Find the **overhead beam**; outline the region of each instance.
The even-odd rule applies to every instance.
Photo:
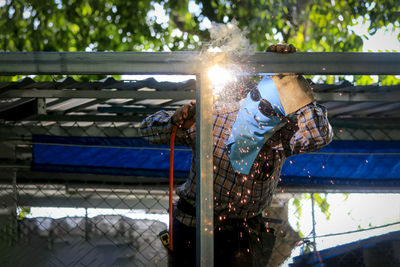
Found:
[[[95,100],[94,100],[87,102],[83,104],[78,105],[63,111],[64,114],[67,114],[72,112],[79,111],[92,106],[95,105],[103,103],[109,99],[97,99]]]
[[[47,74],[60,74],[64,75],[81,74],[156,74],[160,73],[169,74],[198,74],[202,71],[200,66],[208,66],[216,62],[205,63],[206,58],[213,60],[218,57],[218,52],[211,56],[201,55],[197,52],[89,52],[0,52],[0,75],[34,74],[38,75]],[[355,52],[339,53],[333,52],[325,53],[315,52],[283,54],[269,52],[253,53],[245,57],[232,59],[234,62],[238,62],[247,67],[250,73],[280,73],[284,72],[322,75],[335,74],[357,74],[362,75],[377,74],[396,75],[400,74],[400,53],[367,53]]]
[[[94,98],[103,100],[120,98],[140,100],[149,99],[173,99],[177,101],[191,99],[195,99],[195,92],[169,91],[111,91],[89,90],[60,90],[56,89],[52,90],[40,90],[18,89],[13,89],[0,93],[0,99],[17,98],[58,98],[62,99],[77,98]],[[330,101],[351,102],[400,102],[400,91],[393,91],[391,92],[373,92],[369,93],[363,92],[359,92],[355,93],[351,92],[331,92],[327,93],[321,92],[315,94],[317,101],[326,102]]]
[[[104,127],[96,125],[82,126],[77,127],[75,126],[63,126],[57,123],[45,126],[28,126],[30,127],[15,125],[8,125],[0,124],[0,140],[19,140],[30,139],[32,135],[46,135],[69,136],[73,135],[78,136],[93,136],[106,137],[113,136],[117,135],[121,137],[134,137],[139,136],[138,129],[132,126],[130,122],[127,126],[119,126],[118,128],[109,126],[108,127]]]
[[[32,116],[28,118],[24,119],[24,121],[47,121],[68,122],[139,122],[143,121],[144,117],[134,116],[129,116],[107,115],[35,115],[37,116]]]
[[[165,110],[176,110],[176,108],[170,107],[148,107],[142,108],[132,107],[116,106],[113,106],[109,107],[98,107],[97,110],[100,113],[133,113],[150,114],[154,113],[162,109]]]
[[[377,74],[396,75],[400,73],[400,53],[371,53],[367,52],[363,53],[359,52],[308,52],[306,53],[280,54],[276,53],[256,53],[249,57],[248,62],[254,73],[295,73],[321,75],[339,75],[343,74],[352,75],[366,75]]]
[[[354,117],[352,118],[329,118],[330,124],[335,127],[341,127],[355,129],[379,129],[388,130],[395,129],[400,130],[400,117],[394,118],[358,118]]]
[[[316,100],[322,102],[322,101],[327,102],[335,101],[346,102],[400,102],[400,91],[393,91],[391,92],[383,92],[385,93],[379,92],[374,93],[358,92],[343,92],[315,93]]]
[[[86,98],[109,99],[133,99],[137,100],[150,99],[171,99],[178,100],[195,99],[195,92],[175,91],[124,91],[120,90],[116,91],[107,90],[109,91],[101,90],[58,90],[56,89],[50,90],[14,89],[13,89],[0,93],[0,99],[17,98],[30,98],[34,97],[45,98]]]
[[[29,129],[25,126],[11,125],[0,125],[0,140],[8,141],[13,140],[30,140],[32,135],[39,135],[43,134],[46,135],[69,136],[94,136],[105,137],[117,135],[121,137],[136,137],[140,136],[137,128],[132,127],[131,122],[127,122],[127,125],[115,127],[111,126],[103,127],[95,124],[87,126],[63,126],[58,123],[45,126],[29,126]],[[368,131],[368,135],[373,136],[375,140],[400,140],[400,119],[365,119],[359,118],[355,119],[349,118],[330,118],[330,122],[336,132],[334,138],[339,138],[339,140],[357,140],[357,138],[348,134],[343,137],[339,130],[348,133],[354,131]]]

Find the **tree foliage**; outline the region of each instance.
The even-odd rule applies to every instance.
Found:
[[[0,51],[158,51],[199,50],[210,40],[209,26],[213,23],[224,23],[236,20],[240,29],[246,30],[249,41],[255,46],[257,51],[265,51],[269,44],[280,42],[292,43],[301,51],[328,52],[348,52],[361,51],[363,43],[361,36],[356,35],[350,26],[359,23],[360,19],[370,22],[369,33],[374,34],[377,30],[390,24],[393,31],[397,31],[399,27],[400,4],[399,0],[314,0],[282,0],[278,1],[266,0],[137,0],[133,1],[119,0],[51,0],[47,1],[37,0],[0,0]],[[387,77],[379,76],[379,82],[386,85],[399,83],[400,80],[392,76]],[[370,76],[364,76],[357,80],[358,84],[369,84],[375,82]],[[338,77],[326,76],[322,79],[332,83]],[[384,43],[381,50],[385,50]]]
[[[313,198],[316,204],[319,208],[321,213],[325,215],[326,220],[330,219],[331,214],[329,210],[330,205],[328,202],[328,196],[327,194],[323,194],[313,193],[311,194],[308,193],[304,194],[300,197],[294,198],[292,203],[296,210],[295,214],[296,220],[297,218],[296,224],[297,230],[302,238],[307,237],[302,232],[300,229],[300,218],[301,218],[303,214],[303,210],[302,205],[306,202],[312,198]],[[347,200],[347,195],[343,195],[345,196],[345,200]]]
[[[268,45],[279,39],[284,42],[292,43],[302,51],[359,51],[362,47],[362,39],[353,32],[348,26],[354,25],[360,16],[371,22],[369,31],[372,35],[380,28],[392,23],[395,30],[399,25],[398,20],[400,8],[400,2],[396,0],[375,1],[367,0],[315,0],[283,0],[279,1],[261,0],[153,0],[137,0],[133,1],[117,0],[52,0],[48,1],[34,0],[17,1],[3,0],[0,10],[0,50],[5,51],[145,51],[191,50],[200,48],[209,38],[207,22],[223,23],[235,19],[241,29],[247,28],[250,41],[257,46],[257,51],[265,51]],[[163,20],[159,12],[161,5],[170,20]]]

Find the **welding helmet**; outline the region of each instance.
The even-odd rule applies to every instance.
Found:
[[[231,133],[226,144],[232,168],[236,171],[244,174],[248,174],[254,161],[265,141],[284,125],[286,121],[283,117],[286,115],[279,98],[279,94],[273,81],[269,76],[265,76],[259,84],[248,93],[239,111],[235,122],[232,128]]]
[[[239,111],[235,122],[232,128],[231,133],[226,143],[228,155],[233,169],[243,174],[249,174],[251,168],[256,157],[266,141],[287,123],[286,115],[292,113],[313,100],[311,92],[308,84],[302,76],[292,75],[277,76],[265,76],[258,85],[249,92],[244,101]]]

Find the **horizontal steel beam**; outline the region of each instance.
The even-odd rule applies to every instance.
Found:
[[[169,91],[168,92],[162,91],[111,91],[89,90],[60,90],[56,89],[50,90],[11,89],[0,94],[0,99],[17,98],[60,98],[64,99],[75,98],[86,98],[109,99],[124,99],[122,98],[139,100],[150,99],[169,99],[180,100],[195,99],[195,92]],[[394,91],[392,92],[372,92],[368,93],[364,92],[358,92],[354,93],[350,92],[323,92],[315,93],[316,100],[325,102],[332,101],[355,102],[400,102],[400,91]]]
[[[41,196],[26,194],[18,194],[18,205],[22,206],[39,207],[70,207],[91,208],[95,207],[98,208],[129,209],[148,210],[152,212],[165,212],[168,208],[168,200],[167,196],[162,198],[153,198],[148,195],[144,196],[137,195],[136,197],[133,193],[131,197],[118,198],[114,197],[110,197],[110,194],[103,196],[99,196],[95,194],[91,196],[81,195],[60,195],[54,194],[46,196]],[[14,203],[13,194],[7,194],[0,197],[0,201],[3,205],[10,206]]]
[[[22,121],[44,121],[71,122],[142,122],[145,117],[131,116],[108,115],[37,115],[25,119]]]
[[[336,52],[321,53],[319,52],[313,52],[309,53],[280,54],[272,53],[257,53],[250,57],[248,62],[254,69],[254,73],[283,73],[287,72],[292,73],[327,75],[340,75],[344,74],[353,75],[366,75],[377,74],[395,75],[400,74],[400,53],[386,53]]]
[[[132,127],[131,123],[121,126],[88,126],[63,126],[57,123],[46,126],[22,126],[0,125],[0,141],[17,141],[30,140],[32,135],[39,134],[65,136],[97,136],[106,137],[118,135],[120,137],[139,137],[140,135],[137,128]],[[334,138],[341,140],[356,140],[360,139],[359,134],[354,136],[350,134],[356,130],[358,133],[363,132],[372,140],[400,140],[400,119],[386,119],[340,118],[330,118],[329,120],[331,124],[336,132]],[[71,117],[62,117],[64,120],[68,118],[74,119]]]
[[[70,207],[75,206],[86,207],[90,207],[89,203],[93,203],[92,199],[105,208],[115,205],[121,208],[144,209],[151,207],[158,209],[162,209],[160,205],[166,210],[168,206],[168,189],[167,178],[144,177],[138,179],[143,181],[144,184],[133,185],[128,183],[122,183],[120,181],[137,180],[136,177],[84,174],[42,173],[26,171],[25,166],[13,166],[14,170],[18,169],[17,174],[17,181],[29,176],[33,176],[28,183],[18,182],[21,195],[26,195],[21,200],[20,205],[50,206]],[[316,192],[325,193],[341,193],[345,192],[352,193],[400,193],[400,187],[390,187],[376,186],[372,187],[325,185],[291,185],[280,185],[280,188],[286,193]],[[0,203],[7,204],[12,203],[12,195],[8,194],[13,190],[11,180],[8,181],[0,180],[0,187],[3,191],[0,194]],[[123,204],[118,199],[103,201],[107,197],[102,197],[102,193],[109,197],[111,193],[118,195],[118,189],[130,190],[128,197],[125,195],[120,198],[124,200]],[[73,194],[67,194],[64,187],[60,184],[55,187],[57,181],[61,183],[68,181],[68,190]],[[88,195],[83,190],[86,188],[90,189],[95,188],[98,193]],[[148,193],[136,193],[137,190],[153,190]],[[153,180],[165,180],[164,185],[157,182],[152,183]],[[46,192],[46,186],[54,187],[53,191]],[[112,185],[108,184],[111,180],[120,184]],[[1,172],[7,172],[7,169],[0,168]],[[37,183],[39,181],[46,181],[46,184]],[[34,188],[43,188],[39,192]],[[156,194],[152,193],[154,190],[160,191]],[[75,183],[70,183],[72,178]],[[141,199],[146,199],[144,203]],[[159,204],[154,202],[159,200]],[[52,179],[56,176],[57,180]],[[103,199],[102,203],[98,200]],[[165,195],[161,191],[165,191]],[[82,199],[86,199],[87,203]],[[149,196],[154,196],[154,199]],[[63,177],[57,177],[59,175]]]
[[[371,93],[361,92],[333,92],[319,93],[315,93],[316,99],[317,101],[330,102],[336,101],[341,102],[400,102],[400,91],[394,91],[392,92],[375,92]]]
[[[0,99],[15,98],[30,98],[34,97],[43,98],[86,98],[109,99],[133,99],[137,100],[150,99],[169,99],[180,100],[195,99],[195,92],[169,91],[124,91],[120,90],[116,91],[92,90],[60,90],[56,89],[50,90],[15,89],[14,89],[13,89],[0,93]]]
[[[328,185],[330,186],[322,185],[310,185],[304,186],[300,185],[289,185],[285,186],[281,186],[284,193],[400,193],[400,187],[395,187],[373,186],[342,186]]]
[[[195,52],[76,52],[0,52],[0,75],[33,74],[64,74],[68,75],[77,74],[199,74],[203,68],[216,63],[215,58],[221,58],[217,52],[211,56]],[[339,53],[333,52],[325,53],[315,52],[284,54],[268,52],[259,52],[240,58],[234,58],[230,61],[247,67],[248,72],[255,73],[279,73],[283,72],[326,75],[331,74],[358,74],[362,75],[377,74],[395,75],[400,74],[400,53],[371,53],[351,52]]]
[[[46,135],[69,136],[73,135],[76,136],[93,136],[106,137],[119,135],[117,136],[121,137],[135,137],[139,136],[138,129],[132,126],[130,122],[128,125],[121,126],[115,127],[117,126],[100,126],[96,125],[84,126],[63,126],[57,123],[49,125],[45,126],[36,126],[28,125],[30,126],[8,125],[0,124],[0,140],[21,140],[30,139],[32,135]]]
[[[344,127],[342,128],[358,129],[362,130],[367,129],[381,129],[386,131],[393,130],[400,130],[400,114],[399,117],[391,118],[359,118],[355,117],[351,118],[329,118],[330,124],[334,127],[339,128]]]
[[[82,186],[89,185],[97,187],[106,186],[110,186],[114,188],[120,186],[126,189],[156,189],[165,188],[167,191],[168,177],[153,177],[117,175],[76,173],[58,172],[47,172],[31,171],[32,164],[6,164],[0,163],[0,171],[2,174],[0,178],[0,183],[5,184],[10,183],[12,179],[11,179],[14,170],[18,169],[17,176],[17,182],[20,184],[63,184],[68,183],[69,186],[75,185],[81,188]],[[182,184],[182,179],[175,179],[174,183],[178,184]]]
[[[131,107],[117,106],[105,107],[101,106],[97,108],[97,112],[102,113],[119,113],[117,114],[124,113],[134,113],[147,114],[151,114],[161,110],[176,110],[176,108],[170,107],[149,107],[141,108]]]

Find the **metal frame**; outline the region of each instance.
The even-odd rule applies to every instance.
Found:
[[[62,91],[55,89],[47,90],[49,89],[42,89],[34,91],[27,89],[11,89],[1,93],[0,91],[0,99],[15,98],[64,98],[97,98],[101,99],[118,98],[133,98],[137,100],[152,99],[171,99],[178,100],[195,99],[195,92],[186,92],[174,91],[164,92],[156,91],[158,92],[150,91],[112,91],[90,90],[62,90]],[[354,94],[355,93],[335,92],[318,92],[316,96],[317,101],[334,101],[357,102],[400,102],[400,94],[397,92],[391,92],[388,94],[384,95],[378,92],[365,92]]]
[[[82,52],[63,53],[53,52],[39,52],[15,53],[1,52],[0,57],[0,75],[33,74],[143,74],[157,73],[170,74],[196,74],[198,79],[197,97],[197,157],[198,161],[197,192],[197,249],[197,266],[213,266],[213,203],[212,148],[212,117],[210,113],[212,109],[212,98],[211,89],[205,76],[204,65],[202,61],[202,54],[194,52],[150,53],[128,52],[96,52],[92,53]],[[359,74],[363,75],[372,74],[387,74],[395,75],[400,74],[400,53],[298,53],[292,54],[256,53],[245,58],[233,59],[247,65],[251,73],[278,73],[285,72],[309,74]],[[78,93],[80,97],[97,98],[109,97],[110,93],[119,98],[127,97],[160,98],[159,92],[84,92],[56,92],[52,91],[41,91],[43,95],[33,94],[29,91],[9,91],[2,94],[2,96],[37,97],[51,96],[56,97],[76,97]],[[168,97],[180,99],[183,95],[181,91],[176,95],[168,92]],[[349,96],[342,100],[358,101],[358,98]],[[369,95],[363,98],[372,99]],[[397,95],[394,101],[399,100]],[[187,99],[188,95],[183,98]]]
[[[112,98],[133,98],[137,100],[152,99],[170,99],[179,100],[192,99],[196,96],[194,92],[175,92],[133,91],[111,91],[89,90],[59,90],[55,89],[51,90],[24,90],[12,89],[2,93],[0,93],[0,98],[30,98],[34,97],[57,98],[101,98],[105,99]]]
[[[197,163],[196,168],[196,201],[197,205],[196,212],[196,258],[197,266],[213,266],[214,259],[213,255],[214,247],[213,237],[214,223],[213,184],[214,179],[213,174],[213,114],[212,109],[213,99],[212,88],[206,73],[204,72],[197,76],[198,82],[196,113],[196,159]]]
[[[25,74],[133,74],[145,73],[152,74],[162,73],[167,74],[196,74],[201,73],[202,59],[207,58],[198,52],[167,52],[163,53],[151,52],[144,53],[140,52],[0,52],[0,73],[4,75]],[[358,74],[362,75],[377,74],[396,75],[400,73],[400,53],[339,53],[333,52],[329,53],[310,52],[306,53],[283,54],[271,53],[255,53],[251,55],[233,60],[246,64],[252,73],[280,73],[285,72],[309,74]]]

